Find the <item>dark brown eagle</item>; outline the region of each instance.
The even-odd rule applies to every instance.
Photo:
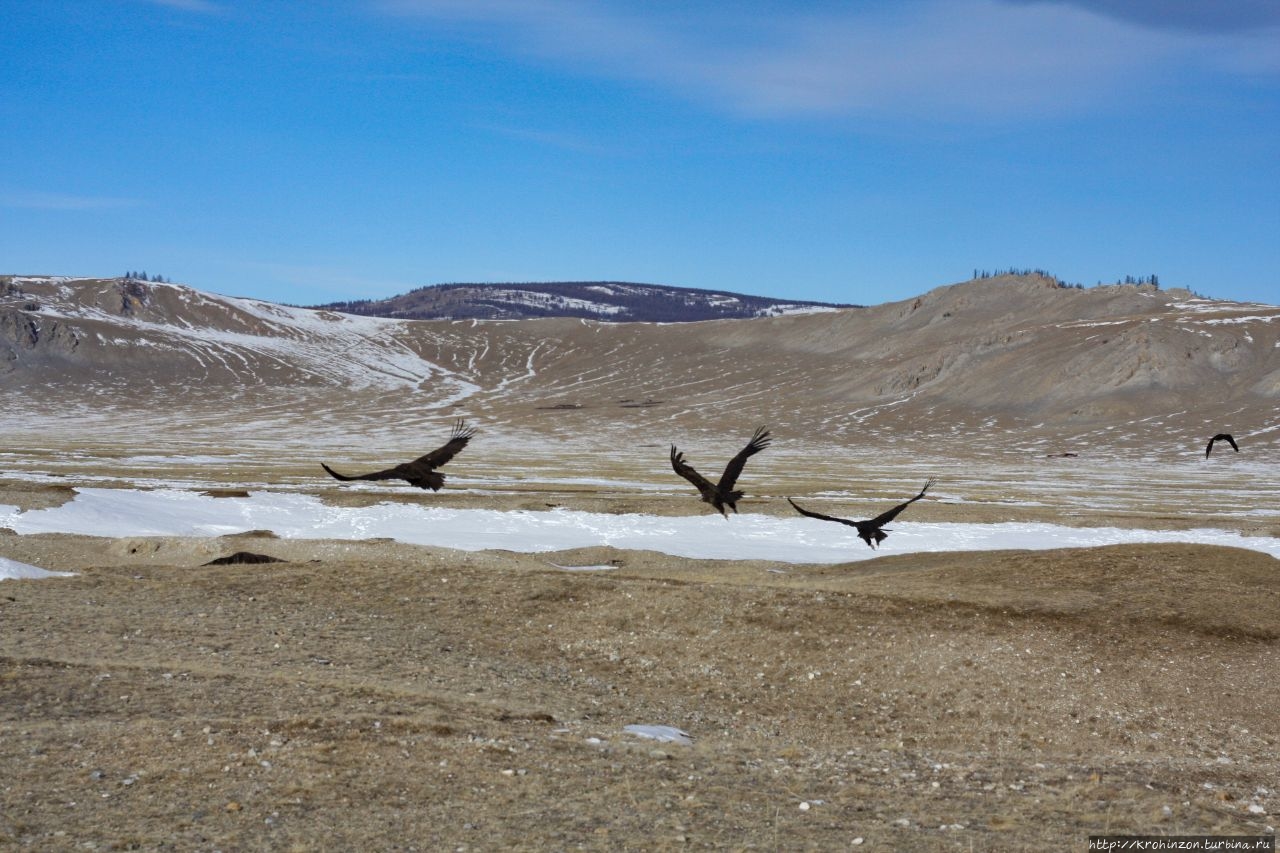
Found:
[[[1232,435],[1225,433],[1219,433],[1212,437],[1208,442],[1205,452],[1206,459],[1208,458],[1215,442],[1223,440],[1229,443],[1233,450],[1239,453],[1239,449]]]
[[[889,532],[882,529],[883,525],[887,524],[912,503],[924,497],[927,490],[934,481],[929,478],[918,495],[869,520],[851,520],[825,515],[804,509],[788,498],[792,506],[802,515],[822,520],[836,522],[856,528],[858,534],[873,550],[886,538]]]
[[[435,470],[448,462],[467,445],[476,431],[460,419],[454,425],[450,440],[443,446],[408,463],[403,463],[387,469],[366,474],[350,476],[338,473],[322,461],[321,466],[334,478],[343,481],[401,479],[418,488],[438,491],[444,483],[444,475]]]
[[[743,497],[744,492],[734,490],[734,486],[743,469],[748,458],[768,447],[771,441],[768,430],[764,427],[758,427],[749,442],[726,466],[718,483],[713,484],[701,475],[690,465],[684,461],[684,454],[678,451],[674,443],[671,447],[670,458],[673,470],[694,485],[701,494],[703,501],[709,503],[727,519],[726,507],[737,513],[736,502]]]

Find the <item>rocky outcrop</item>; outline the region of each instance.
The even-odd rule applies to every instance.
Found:
[[[41,316],[38,312],[38,306],[26,301],[21,309],[10,309],[0,308],[0,372],[17,370],[20,362],[29,361],[33,364],[73,357],[80,344],[80,337],[71,326],[56,319]]]

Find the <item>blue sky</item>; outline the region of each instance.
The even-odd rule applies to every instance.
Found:
[[[461,281],[625,280],[872,305],[969,278],[975,268],[1038,267],[1085,286],[1133,275],[1223,298],[1280,301],[1280,3],[1275,0],[791,0],[587,2],[580,0],[8,0],[0,24],[0,273],[109,276],[140,269],[210,291],[302,304],[387,296],[427,284]]]

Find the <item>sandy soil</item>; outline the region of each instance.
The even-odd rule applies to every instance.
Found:
[[[1129,546],[1058,551],[907,555],[837,566],[701,561],[603,549],[548,554],[466,553],[387,542],[297,542],[250,534],[219,539],[96,539],[62,535],[0,536],[0,556],[78,573],[75,577],[0,582],[0,847],[37,850],[848,849],[981,850],[1085,849],[1089,833],[1252,834],[1272,831],[1280,811],[1280,716],[1275,701],[1280,645],[1280,564],[1257,552],[1189,545]],[[45,486],[13,486],[3,502],[52,506],[70,495]],[[642,739],[624,730],[630,724],[674,725],[690,735],[689,745]],[[208,560],[244,549],[287,562],[210,568]]]

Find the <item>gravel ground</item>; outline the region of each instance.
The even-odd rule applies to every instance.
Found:
[[[46,534],[0,537],[0,556],[77,574],[70,578],[0,581],[0,847],[37,850],[846,849],[987,850],[1085,849],[1089,833],[1272,833],[1280,807],[1280,717],[1274,700],[1280,627],[1280,576],[1275,559],[1255,552],[1193,545],[1147,545],[1053,551],[905,555],[834,567],[703,561],[601,548],[552,554],[466,553],[388,542],[287,541],[263,534],[207,539],[106,539]],[[208,560],[242,550],[278,557],[279,563],[205,567]],[[634,724],[676,726],[692,743],[658,741],[627,732]],[[31,507],[41,489],[23,485]],[[598,567],[572,573],[551,564]]]

